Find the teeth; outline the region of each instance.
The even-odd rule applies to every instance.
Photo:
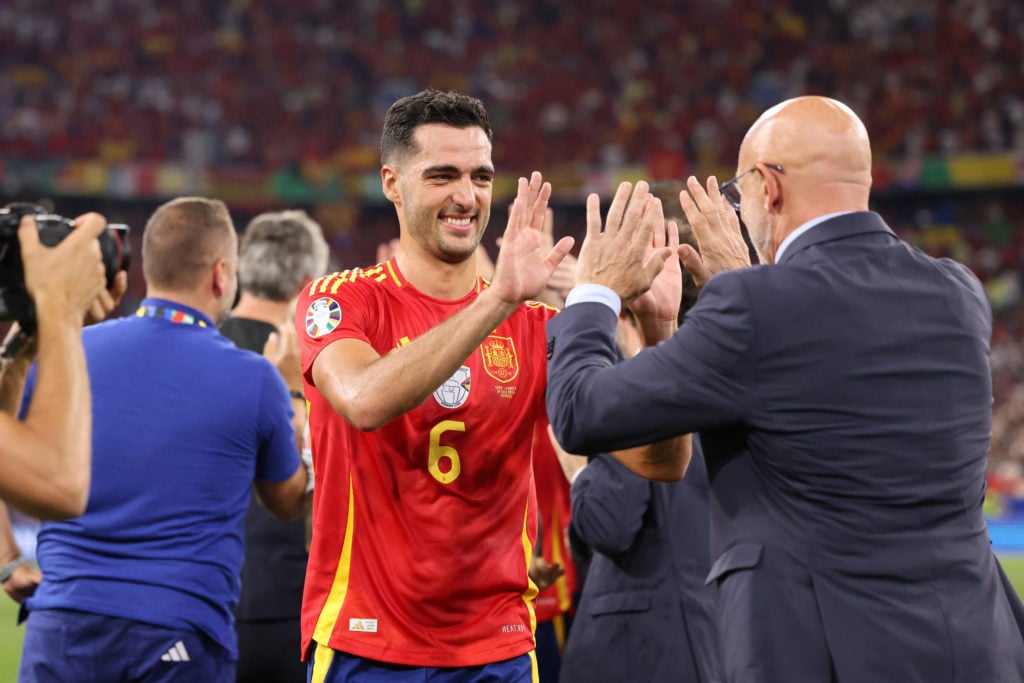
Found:
[[[464,218],[460,219],[452,218],[445,218],[446,222],[456,226],[465,227],[470,225],[473,220],[470,218]]]

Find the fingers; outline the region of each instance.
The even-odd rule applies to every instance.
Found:
[[[40,242],[36,222],[34,218],[30,216],[23,216],[19,223],[18,236],[22,253],[29,253],[33,250],[40,247]]]
[[[282,347],[282,356],[289,355],[298,355],[299,347],[297,335],[293,326],[287,323],[283,323],[277,326],[279,340]]]
[[[119,304],[127,290],[128,284],[128,272],[123,270],[117,272],[115,276],[111,287],[109,291],[113,305],[108,309],[108,313]]]
[[[554,270],[548,281],[547,287],[555,290],[562,295],[572,289],[575,285],[577,259],[569,252],[562,260]]]
[[[707,214],[716,212],[720,208],[711,199],[712,196],[720,196],[717,180],[714,176],[709,176],[707,180],[707,190],[703,187],[695,176],[690,176],[687,180],[687,186],[695,203],[702,213]]]
[[[554,246],[549,254],[544,260],[546,265],[553,270],[557,267],[562,260],[568,255],[574,244],[574,238],[570,236],[565,236]]]
[[[553,210],[549,207],[545,208],[543,223],[541,230],[541,250],[552,248],[554,242],[553,231]]]
[[[102,321],[115,306],[114,300],[109,291],[101,289],[91,304],[86,312],[85,320],[86,324],[93,324]]]
[[[69,241],[73,243],[82,243],[98,237],[106,227],[107,223],[106,219],[101,215],[95,212],[91,212],[82,215],[73,220],[75,228],[71,233],[64,241]]]
[[[618,231],[623,221],[627,208],[630,204],[630,198],[632,186],[629,182],[622,182],[618,187],[608,210],[605,226],[605,232]]]
[[[652,244],[656,249],[666,246],[667,240],[667,233],[670,227],[674,225],[674,222],[665,223],[663,219],[661,229],[657,229],[657,226],[653,231],[652,240]],[[660,200],[657,200],[658,207],[662,209],[662,217],[663,215],[663,209]]]
[[[712,272],[707,268],[698,252],[691,245],[685,244],[678,247],[678,254],[683,266],[692,276],[697,287],[701,287],[712,277]]]
[[[530,226],[539,230],[543,229],[552,189],[550,183],[543,182],[541,173],[535,171],[531,175],[528,187],[529,187]]]
[[[263,357],[275,363],[279,357],[280,338],[278,332],[271,332],[268,336],[267,340],[264,345],[262,352]]]
[[[643,266],[647,274],[648,282],[652,282],[664,267],[668,259],[674,255],[673,251],[667,247],[663,247],[652,252],[649,259]]]
[[[524,214],[527,210],[527,204],[529,192],[529,185],[526,178],[520,177],[518,180],[516,196],[509,208],[505,235],[511,237],[519,230]]]
[[[680,235],[678,225],[675,221],[667,221],[666,230],[668,243],[667,245],[673,252],[677,252],[680,244]]]
[[[592,193],[588,195],[586,205],[587,216],[586,223],[586,240],[595,240],[599,238],[602,231],[602,220],[600,212],[600,200],[598,194]]]

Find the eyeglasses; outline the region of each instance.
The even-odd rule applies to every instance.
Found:
[[[737,182],[742,178],[751,173],[759,169],[755,166],[724,183],[720,187],[720,191],[727,201],[736,211],[740,210],[741,193]],[[785,173],[784,168],[776,164],[765,164],[766,167],[774,170],[780,173]]]

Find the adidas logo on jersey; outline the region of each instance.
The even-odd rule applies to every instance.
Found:
[[[191,660],[183,642],[179,640],[165,653],[161,656],[161,660],[163,661],[186,662]]]
[[[378,628],[377,627],[378,624],[377,619],[361,619],[351,618],[349,625],[349,631],[356,632],[377,632]]]

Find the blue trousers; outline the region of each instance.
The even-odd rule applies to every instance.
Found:
[[[173,629],[120,618],[62,609],[46,609],[29,612],[18,679],[19,683],[57,683],[71,681],[78,683],[197,683],[234,683],[236,666],[228,651],[205,635],[196,631]]]

